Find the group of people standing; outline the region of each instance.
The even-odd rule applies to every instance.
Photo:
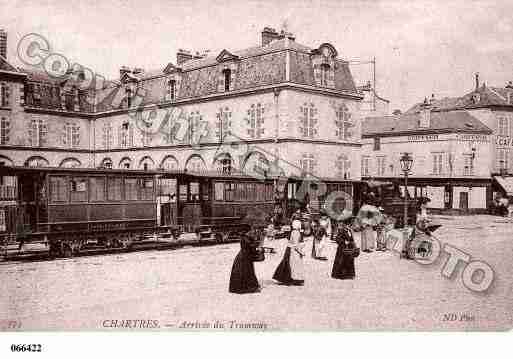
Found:
[[[383,208],[379,207],[378,209],[380,213],[377,215],[367,212],[366,218],[360,219],[361,231],[361,251],[369,253],[375,251],[387,251],[386,242],[386,227],[389,219],[383,212]]]
[[[314,260],[327,261],[326,248],[330,240],[334,239],[338,246],[331,273],[332,277],[338,279],[355,279],[355,274],[354,258],[359,255],[359,250],[355,245],[351,228],[353,217],[349,216],[337,222],[334,231],[332,222],[325,212],[321,212],[320,220],[313,220],[308,213],[303,214],[296,212],[291,219],[291,229],[282,259],[275,271],[273,277],[279,284],[293,286],[304,286],[304,263],[305,257],[309,256]],[[262,259],[262,252],[263,230],[259,230],[255,227],[241,239],[241,249],[235,259],[231,273],[229,291],[233,293],[252,293],[261,291],[254,269],[254,262]],[[311,242],[311,250],[306,248]]]

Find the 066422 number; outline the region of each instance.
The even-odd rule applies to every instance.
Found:
[[[41,352],[42,350],[42,345],[40,344],[12,344],[11,347],[11,352]]]

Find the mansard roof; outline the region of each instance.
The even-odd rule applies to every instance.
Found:
[[[485,108],[497,106],[504,106],[513,107],[513,88],[505,87],[507,88],[493,87],[487,86],[484,83],[482,86],[460,97],[448,97],[440,99],[436,99],[432,101],[433,110],[445,111],[457,109],[462,109]],[[406,113],[411,114],[419,111],[423,103],[417,103],[409,109]]]
[[[8,73],[12,75],[16,75],[24,76],[24,74],[18,70],[18,69],[8,62],[8,60],[1,55],[0,56],[0,72]]]
[[[396,116],[389,116],[369,117],[365,119],[362,124],[362,137],[389,136],[399,136],[407,134],[430,133],[436,132],[455,133],[461,132],[491,134],[492,130],[468,112],[463,110],[454,110],[456,111],[438,112],[431,112],[430,117],[430,126],[425,128],[420,126],[421,113],[408,114],[404,114]]]
[[[96,88],[95,92],[98,97],[96,111],[102,112],[114,109],[110,105],[112,98],[119,98],[122,94],[123,82],[137,82],[137,88],[144,88],[143,105],[153,104],[165,101],[167,88],[167,76],[176,71],[178,76],[176,100],[191,99],[222,93],[218,89],[225,88],[221,84],[222,78],[221,74],[226,65],[225,61],[238,60],[230,63],[233,72],[233,81],[229,89],[234,91],[247,90],[285,83],[290,83],[314,87],[318,87],[314,74],[314,67],[313,58],[319,49],[328,48],[331,52],[333,68],[333,86],[326,89],[340,91],[347,95],[361,96],[355,85],[347,62],[335,57],[336,51],[332,45],[324,44],[315,49],[302,45],[289,38],[275,40],[264,46],[256,46],[237,51],[222,50],[218,55],[192,59],[178,66],[170,63],[164,68],[135,73],[131,72],[125,73],[120,81],[106,81],[106,84],[100,84],[102,90],[93,84],[92,88]],[[51,86],[60,86],[72,84],[77,81],[71,74],[57,78],[53,78],[43,71],[38,69],[20,69],[28,75],[28,81],[45,83]],[[287,67],[290,72],[290,76],[286,75]]]

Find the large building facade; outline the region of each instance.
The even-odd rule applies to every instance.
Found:
[[[403,184],[404,178],[400,166],[400,155],[405,152],[410,153],[414,160],[413,168],[409,182],[409,193],[413,196],[427,196],[432,200],[428,205],[434,209],[473,212],[485,211],[496,197],[513,197],[513,85],[509,84],[503,88],[479,85],[476,77],[476,88],[462,97],[427,100],[414,106],[402,115],[367,118],[364,122],[362,156],[362,177],[365,179],[376,178]]]
[[[1,128],[0,161],[8,165],[101,167],[144,169],[159,168],[194,171],[228,170],[233,169],[249,172],[258,169],[272,174],[299,175],[311,174],[322,177],[359,180],[360,174],[361,124],[359,112],[363,94],[356,88],[347,62],[341,59],[335,48],[327,43],[311,48],[298,44],[292,34],[265,28],[261,35],[261,45],[239,51],[224,50],[214,56],[195,55],[183,50],[178,51],[176,61],[155,72],[122,67],[117,81],[102,81],[98,76],[91,80],[83,67],[72,68],[64,76],[54,77],[40,70],[14,68],[4,57],[0,58],[1,105],[0,110]]]

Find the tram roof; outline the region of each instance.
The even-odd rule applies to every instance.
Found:
[[[238,172],[224,173],[216,171],[204,171],[200,172],[184,171],[173,171],[161,169],[150,170],[134,169],[119,169],[97,168],[76,168],[54,167],[38,167],[16,166],[0,166],[0,175],[34,174],[39,173],[64,174],[75,174],[79,175],[90,174],[111,174],[141,176],[152,176],[157,175],[162,178],[174,178],[178,177],[201,178],[230,179],[242,179],[267,181],[284,179],[297,182],[308,181],[313,183],[318,182],[355,183],[361,181],[349,180],[342,180],[338,178],[322,177],[281,176],[271,175],[266,176],[257,174],[252,175],[244,172]]]

